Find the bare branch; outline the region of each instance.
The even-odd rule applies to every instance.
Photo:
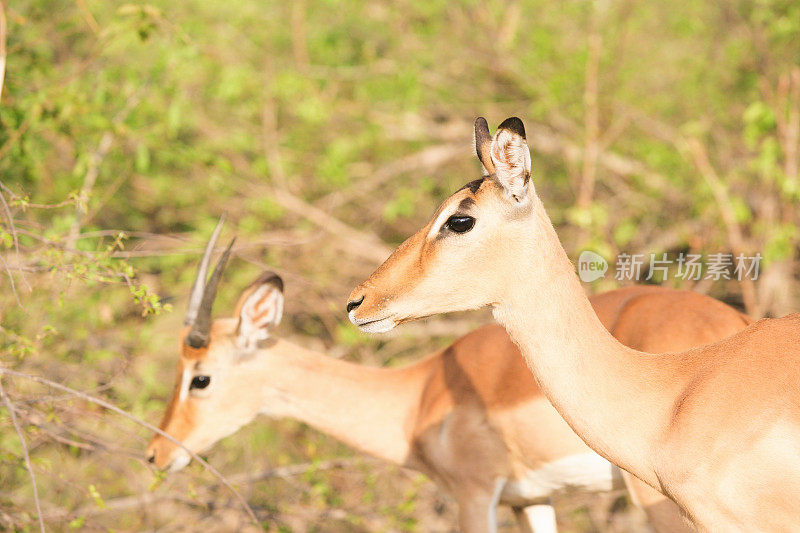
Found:
[[[87,6],[84,0],[75,0],[81,11],[83,17],[87,24],[94,34],[99,34],[100,28],[96,20]]]
[[[783,147],[785,155],[784,171],[786,178],[796,186],[800,177],[797,172],[800,168],[800,157],[798,153],[800,141],[800,67],[794,67],[790,75],[789,80],[790,88],[787,92],[788,106],[788,114],[783,133]]]
[[[137,494],[106,500],[104,508],[99,508],[95,505],[87,505],[71,511],[66,509],[54,509],[44,514],[45,521],[61,520],[71,516],[94,516],[107,513],[127,510],[146,505],[155,505],[166,502],[173,501],[189,505],[198,505],[198,499],[180,495],[159,493],[148,491]],[[368,457],[356,457],[281,466],[257,472],[245,472],[228,477],[232,483],[243,483],[250,484],[269,479],[276,478],[286,479],[304,474],[310,471],[314,472],[344,468],[356,464],[375,463],[379,461]],[[204,487],[204,494],[210,493],[218,484]]]
[[[14,145],[29,128],[32,120],[33,114],[29,114],[17,128],[13,130],[4,144],[0,148],[0,160],[3,160],[10,151]]]
[[[593,2],[593,9],[591,19],[591,28],[588,38],[588,56],[585,69],[584,103],[585,107],[584,118],[584,148],[583,165],[576,203],[578,207],[586,207],[591,203],[594,192],[597,170],[597,163],[600,149],[599,138],[600,134],[599,117],[599,102],[598,89],[599,67],[602,43],[602,39],[599,30],[599,19],[598,8]]]
[[[3,264],[3,266],[6,271],[9,278],[11,288],[14,295],[17,303],[20,308],[24,309],[19,297],[16,287],[13,274],[12,269],[6,262],[0,253],[0,260]],[[25,270],[15,269],[21,272]]]
[[[0,103],[2,100],[2,91],[4,84],[4,79],[6,67],[6,60],[7,54],[6,50],[7,32],[7,21],[5,11],[5,0],[0,0]]]
[[[232,492],[250,517],[254,524],[261,525],[252,509],[243,497],[219,471],[197,454],[188,448],[184,444],[165,432],[112,404],[103,400],[42,377],[24,373],[0,367],[0,376],[7,375],[36,382],[74,395],[86,401],[98,405],[130,420],[167,439],[184,450],[196,461],[215,476],[226,488]]]
[[[292,2],[291,19],[291,31],[292,49],[295,61],[298,67],[302,68],[310,63],[306,37],[306,24],[307,4],[307,0],[297,0]]]
[[[728,235],[728,241],[735,256],[744,253],[746,247],[740,226],[736,219],[735,212],[728,190],[717,174],[710,162],[704,146],[697,139],[692,138],[684,140],[684,144],[692,156],[696,166],[707,182],[716,201]],[[748,314],[759,318],[761,314],[756,296],[753,280],[745,276],[740,281],[744,304]]]
[[[375,191],[379,186],[400,175],[422,170],[429,172],[445,164],[458,157],[465,156],[469,153],[469,145],[466,140],[462,143],[445,143],[428,147],[418,152],[402,157],[374,170],[370,170],[368,179],[360,180],[357,187],[346,189],[341,189],[331,193],[319,202],[323,205],[333,209],[357,198],[365,196]]]
[[[3,210],[6,216],[12,236],[18,263],[21,263],[21,258],[17,228],[14,222],[13,216],[4,195],[0,191],[0,202],[2,202]],[[18,305],[24,309],[16,292],[13,276],[7,266],[5,260],[3,260],[4,265],[8,273],[10,280]],[[23,275],[22,278],[29,291],[32,289]],[[8,190],[5,186],[0,183],[3,189]]]
[[[275,99],[270,93],[265,97],[265,102],[262,111],[262,137],[264,154],[269,165],[269,170],[275,185],[285,188],[287,184],[287,179],[285,174],[279,146],[279,139],[277,119],[277,112]]]
[[[293,212],[305,218],[321,228],[345,240],[351,248],[352,252],[369,261],[375,261],[382,262],[389,256],[392,250],[375,235],[355,229],[322,210],[282,189],[273,189],[272,196],[276,202]]]
[[[110,131],[106,131],[101,137],[97,147],[90,156],[87,172],[84,177],[84,181],[79,194],[79,199],[74,221],[70,228],[68,236],[66,240],[67,247],[74,248],[76,242],[79,234],[82,223],[84,205],[88,202],[91,191],[94,186],[99,173],[100,164],[109,152],[114,136]]]
[[[99,175],[100,166],[110,150],[114,137],[113,131],[106,131],[102,135],[97,147],[90,156],[88,166],[80,192],[74,221],[70,228],[66,241],[67,247],[74,248],[84,221],[84,209],[88,203],[91,192]],[[111,122],[115,125],[121,123],[138,104],[140,100],[140,90],[129,96],[125,104]]]
[[[34,499],[40,531],[44,533],[45,529],[37,487],[36,479],[30,459],[27,444],[16,416],[14,407],[6,393],[2,381],[2,376],[0,376],[0,397],[5,405],[10,415],[11,420],[15,430],[19,438],[23,452],[24,460],[31,480]]]

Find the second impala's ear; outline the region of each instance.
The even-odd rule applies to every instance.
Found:
[[[255,349],[259,342],[268,338],[270,333],[280,322],[283,310],[283,281],[277,274],[270,272],[265,272],[242,293],[237,304],[235,314],[238,321],[236,332],[238,345],[245,349]]]
[[[484,168],[486,176],[495,172],[495,167],[492,161],[491,152],[492,137],[489,131],[487,121],[482,117],[478,117],[475,122],[474,134],[475,148],[476,153]]]
[[[502,122],[495,133],[491,146],[491,158],[495,168],[495,173],[497,180],[516,201],[523,201],[527,196],[531,175],[531,161],[530,152],[526,142],[525,131],[522,121],[516,117],[511,117]]]

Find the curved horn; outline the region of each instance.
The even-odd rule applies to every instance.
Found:
[[[217,290],[218,285],[236,239],[233,238],[220,258],[205,288],[197,314],[191,329],[186,338],[186,343],[193,348],[201,348],[208,345],[212,320],[212,309]]]
[[[204,251],[192,289],[184,322],[185,325],[193,325],[195,321],[202,300],[207,278],[209,263],[219,235],[225,220],[224,213],[220,218],[218,223]]]

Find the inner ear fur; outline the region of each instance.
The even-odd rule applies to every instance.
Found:
[[[500,124],[492,140],[490,153],[495,169],[495,175],[497,180],[515,200],[520,201],[525,195],[531,174],[531,165],[530,152],[526,142],[525,131],[522,121],[516,117],[510,117]]]
[[[265,288],[275,290],[281,299],[284,287],[282,279],[276,273],[269,271],[265,271],[252,283],[243,291],[236,305],[234,315],[238,320],[236,331],[237,335],[243,334],[242,325],[245,319],[242,315],[246,304],[253,298],[260,289]],[[274,322],[275,326],[280,321],[282,309],[282,302],[279,302],[280,309],[277,309],[277,315]],[[265,296],[271,293],[267,292]]]

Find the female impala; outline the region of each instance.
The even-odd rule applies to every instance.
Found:
[[[619,485],[617,472],[604,460],[589,450],[564,422],[540,392],[517,350],[501,326],[488,326],[464,336],[449,347],[414,364],[399,369],[377,369],[335,360],[269,336],[282,314],[282,282],[275,274],[265,274],[242,293],[233,318],[211,320],[211,307],[227,254],[223,256],[206,288],[204,283],[218,228],[206,250],[190,301],[187,323],[191,326],[182,339],[175,391],[160,427],[198,452],[252,420],[259,413],[298,419],[366,453],[424,472],[457,498],[461,530],[468,532],[495,530],[494,508],[498,502],[513,506],[524,530],[555,531],[555,517],[548,498],[562,490],[607,490]],[[623,339],[655,351],[683,347],[723,337],[743,327],[747,320],[730,307],[699,294],[642,287],[616,291],[592,298],[600,317]],[[659,531],[675,532],[684,527],[674,504],[641,482],[631,479],[629,484],[635,499],[642,503]],[[148,457],[160,467],[182,468],[189,462],[188,454],[168,440],[155,435],[148,448]]]
[[[448,197],[429,224],[409,239],[350,296],[349,318],[367,332],[385,331],[402,322],[437,313],[492,306],[496,317],[517,343],[547,397],[586,443],[601,455],[672,497],[699,528],[717,531],[800,530],[800,315],[758,322],[725,341],[678,353],[655,356],[625,347],[606,330],[587,299],[531,181],[531,165],[522,122],[515,117],[504,121],[492,138],[484,119],[476,120],[476,149],[487,175]],[[662,325],[649,326],[643,317],[642,332]],[[661,316],[662,310],[655,307],[652,316]]]

